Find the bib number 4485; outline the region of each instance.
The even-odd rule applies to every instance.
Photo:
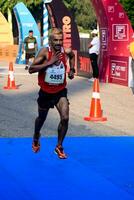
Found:
[[[52,79],[61,80],[62,78],[62,74],[58,75],[55,75],[51,74],[50,77]]]

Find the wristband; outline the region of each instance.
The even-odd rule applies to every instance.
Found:
[[[70,72],[71,70],[74,74],[75,72],[75,68],[70,68]]]

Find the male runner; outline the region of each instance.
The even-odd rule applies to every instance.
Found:
[[[73,80],[75,71],[74,68],[75,59],[74,54],[71,49],[66,54],[63,48],[63,35],[62,30],[58,28],[53,28],[50,37],[50,48],[42,48],[33,62],[29,69],[29,73],[33,73],[38,72],[38,83],[40,87],[38,101],[37,99],[38,105],[38,116],[35,121],[35,127],[33,139],[32,148],[35,153],[40,150],[40,131],[46,119],[49,109],[56,107],[60,116],[60,121],[58,127],[58,139],[55,151],[59,158],[63,159],[68,158],[64,151],[62,145],[68,129],[69,115],[69,103],[67,98],[66,77],[66,69],[67,71],[66,61],[67,57],[69,59],[70,69],[68,77]]]

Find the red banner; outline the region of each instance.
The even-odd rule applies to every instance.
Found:
[[[112,82],[124,85],[128,85],[128,70],[129,66],[128,59],[130,54],[129,51],[128,47],[130,43],[132,40],[133,30],[131,26],[130,22],[127,16],[120,3],[116,0],[91,0],[92,3],[96,13],[98,22],[99,23],[100,33],[101,48],[99,65],[100,77],[101,80],[104,81],[109,80],[107,81]],[[115,74],[111,73],[114,67],[115,64]],[[118,66],[122,66],[121,68]],[[114,60],[112,59],[115,58]]]
[[[117,56],[110,56],[110,73],[109,71],[110,77],[110,82],[119,84],[124,85],[126,85],[127,87],[128,79],[128,58],[126,57],[122,57],[124,58]]]

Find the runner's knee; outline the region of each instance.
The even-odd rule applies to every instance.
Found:
[[[48,110],[39,110],[39,116],[38,117],[39,119],[44,121],[45,120],[47,116]]]
[[[64,126],[68,125],[69,119],[68,117],[63,117],[61,120],[61,124]]]

